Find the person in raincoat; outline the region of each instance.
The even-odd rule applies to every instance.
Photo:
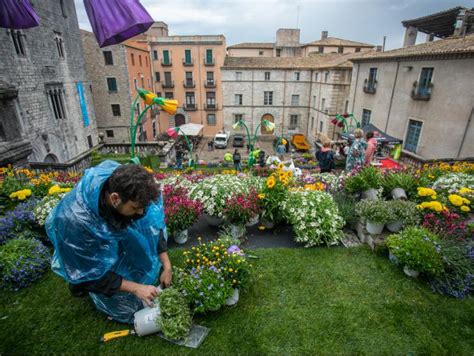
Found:
[[[67,194],[49,215],[46,222],[46,231],[55,249],[52,262],[52,270],[68,282],[71,293],[75,296],[89,295],[98,309],[119,322],[132,323],[134,313],[147,305],[151,305],[158,294],[156,284],[160,283],[164,287],[170,286],[172,278],[171,265],[167,252],[167,236],[165,223],[163,202],[159,188],[152,175],[139,165],[131,164],[121,165],[112,161],[106,161],[97,166],[86,170],[81,180],[72,191]]]

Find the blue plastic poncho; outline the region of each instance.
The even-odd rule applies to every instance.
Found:
[[[161,265],[158,254],[158,243],[161,229],[167,238],[162,199],[148,206],[144,217],[130,224],[128,228],[121,230],[111,229],[99,214],[99,197],[102,186],[112,173],[121,164],[111,161],[106,161],[97,166],[86,170],[82,179],[72,191],[65,196],[49,215],[46,222],[46,231],[55,248],[52,264],[52,269],[69,283],[76,284],[99,279],[108,271],[113,271],[127,280],[142,284],[154,284],[157,280]],[[143,307],[142,302],[132,294],[120,292],[110,297],[99,294],[89,293],[97,308],[120,322],[133,322],[133,313]]]

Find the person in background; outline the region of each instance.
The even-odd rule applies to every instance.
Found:
[[[281,139],[279,143],[278,143],[276,151],[278,156],[280,160],[282,160],[284,159],[284,155],[286,151],[286,149],[285,145]]]
[[[176,169],[182,169],[183,153],[183,152],[179,147],[176,151]]]
[[[236,170],[240,172],[241,170],[241,156],[237,149],[235,149],[235,150],[232,157],[235,169]]]
[[[323,173],[330,173],[333,168],[334,170],[335,166],[334,154],[330,147],[330,141],[324,141],[323,144],[322,148],[316,153],[316,158],[320,167],[320,172]]]
[[[261,150],[260,150],[258,158],[258,162],[259,166],[263,168],[265,165],[265,151]]]
[[[371,162],[373,158],[377,148],[377,141],[374,137],[374,132],[370,131],[366,133],[367,147],[367,148],[365,152],[365,165],[370,165]]]
[[[363,137],[364,133],[362,129],[359,128],[354,130],[354,140],[349,150],[348,155],[346,161],[346,171],[351,171],[356,168],[363,167],[365,163],[365,151],[367,147],[367,143],[365,141]]]

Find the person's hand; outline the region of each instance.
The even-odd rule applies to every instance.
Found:
[[[171,285],[172,279],[172,270],[170,269],[166,269],[161,273],[160,280],[160,284],[166,288],[167,288]]]
[[[152,305],[154,299],[159,295],[157,287],[150,285],[148,285],[138,284],[134,293],[138,298],[145,302],[148,306]]]

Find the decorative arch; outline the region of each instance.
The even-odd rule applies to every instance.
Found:
[[[262,116],[261,121],[262,125],[261,126],[261,134],[264,135],[273,135],[274,133],[274,131],[270,131],[266,129],[266,128],[263,124],[263,120],[266,120],[273,123],[275,122],[274,119],[273,115],[267,113]]]
[[[51,154],[46,155],[46,156],[43,161],[45,163],[58,163],[59,161],[56,155],[49,153]]]

